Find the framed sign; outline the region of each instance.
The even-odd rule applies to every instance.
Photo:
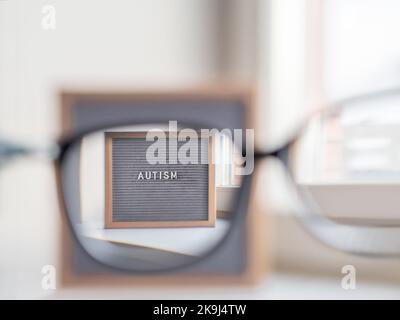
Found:
[[[155,148],[155,140],[146,139],[146,132],[105,132],[105,228],[112,228],[175,227],[213,227],[216,219],[216,199],[214,170],[212,141],[211,137],[202,137],[195,135],[190,137],[191,144],[196,147],[196,152],[190,161],[181,161],[177,156],[180,149],[188,142],[179,140],[176,133],[167,133],[164,137],[156,139],[158,148]],[[156,151],[157,161],[149,162],[148,155],[150,150]],[[175,157],[171,155],[171,145],[176,146]]]

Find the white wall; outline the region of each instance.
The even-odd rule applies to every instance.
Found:
[[[325,33],[324,50],[325,54],[324,59],[325,75],[324,80],[326,93],[330,99],[338,99],[356,94],[400,85],[400,46],[399,37],[400,21],[399,17],[400,11],[400,2],[396,0],[326,0],[324,7],[325,20],[324,25]]]
[[[218,22],[214,0],[142,0],[97,1],[93,0],[44,1],[0,0],[0,135],[32,144],[47,144],[55,138],[59,132],[56,89],[61,86],[91,86],[95,85],[132,88],[188,85],[213,81],[218,77],[217,33],[215,29]],[[27,297],[44,295],[41,286],[41,267],[46,264],[57,264],[57,248],[59,214],[52,168],[48,162],[20,161],[0,171],[0,296],[13,297]],[[49,4],[56,8],[56,30],[42,30],[42,7]]]

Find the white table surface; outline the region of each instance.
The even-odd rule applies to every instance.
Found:
[[[154,228],[104,229],[101,222],[82,225],[80,229],[81,233],[90,238],[105,240],[127,244],[131,244],[161,250],[169,251],[182,254],[195,256],[200,254],[208,249],[226,234],[229,226],[229,221],[222,219],[217,219],[214,227],[177,228]]]
[[[341,274],[337,278],[319,277],[315,277],[307,275],[284,273],[273,273],[263,279],[260,284],[252,287],[235,286],[221,287],[151,287],[94,289],[87,288],[81,289],[70,289],[58,290],[47,295],[43,298],[52,299],[170,299],[174,300],[185,299],[290,299],[400,299],[400,284],[381,283],[373,282],[364,282],[358,281],[355,290],[346,290],[341,287]]]

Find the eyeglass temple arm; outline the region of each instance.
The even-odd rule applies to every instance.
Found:
[[[43,148],[37,147],[38,148],[32,147],[27,147],[21,144],[14,143],[4,140],[0,140],[0,165],[12,159],[20,157],[33,156],[46,157],[44,158],[55,159],[58,155],[61,149],[57,145],[53,145],[48,147]]]

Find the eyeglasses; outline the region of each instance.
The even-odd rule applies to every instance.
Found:
[[[72,234],[88,254],[101,263],[120,269],[136,272],[161,272],[180,269],[196,264],[216,253],[233,235],[235,228],[245,223],[254,174],[259,161],[268,158],[278,159],[283,165],[300,201],[296,217],[318,239],[341,250],[358,254],[395,256],[400,254],[399,212],[400,148],[400,89],[392,89],[349,98],[313,114],[284,144],[272,150],[256,151],[252,150],[251,131],[245,131],[239,117],[232,116],[231,109],[213,108],[206,110],[196,105],[184,112],[173,104],[164,108],[147,106],[138,117],[123,116],[76,132],[49,150],[34,150],[5,143],[0,143],[0,159],[4,162],[13,157],[41,152],[55,160],[59,189]],[[175,127],[170,127],[171,119]]]

